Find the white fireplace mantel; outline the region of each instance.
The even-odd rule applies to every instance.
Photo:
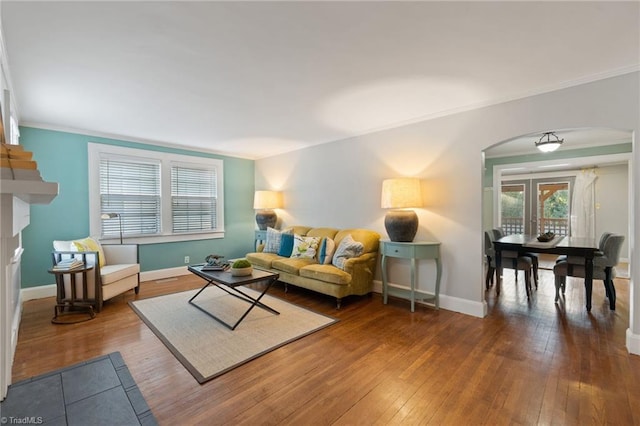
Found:
[[[0,281],[0,301],[3,305],[0,314],[0,401],[5,398],[8,387],[11,382],[11,373],[21,315],[21,277],[20,272],[22,248],[21,243],[21,231],[30,223],[30,205],[35,204],[49,204],[58,194],[58,183],[45,182],[37,180],[16,180],[0,179],[0,273],[2,277]]]

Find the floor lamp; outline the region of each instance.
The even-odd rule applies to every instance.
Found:
[[[123,244],[123,239],[122,222],[122,218],[121,214],[115,213],[104,213],[100,216],[102,220],[111,219],[117,217],[118,217],[119,221],[120,242],[120,244]]]

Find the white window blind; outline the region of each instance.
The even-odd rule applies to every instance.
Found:
[[[215,168],[206,169],[179,165],[171,165],[171,205],[173,232],[178,233],[215,230],[217,226],[217,180]]]
[[[118,213],[121,217],[123,236],[135,236],[159,234],[161,230],[161,222],[160,163],[156,161],[142,161],[105,156],[100,159],[100,205],[101,213]],[[120,221],[116,219],[102,221],[102,237],[118,237],[120,232]]]
[[[224,164],[223,160],[194,155],[181,155],[175,153],[93,143],[88,143],[90,235],[100,235],[102,240],[109,242],[119,241],[119,218],[100,220],[103,213],[117,213],[122,215],[123,229],[123,241],[127,243],[146,244],[224,238]]]

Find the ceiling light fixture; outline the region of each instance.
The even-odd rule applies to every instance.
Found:
[[[539,140],[535,144],[536,146],[541,152],[546,153],[554,151],[559,148],[564,141],[564,139],[559,139],[557,135],[553,132],[545,132]],[[555,140],[550,139],[553,137]]]

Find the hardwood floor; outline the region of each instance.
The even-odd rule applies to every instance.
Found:
[[[349,298],[338,311],[332,298],[292,287],[287,294],[279,283],[269,293],[340,319],[336,324],[269,353],[201,386],[127,305],[136,296],[131,292],[108,302],[95,320],[74,325],[52,325],[54,298],[25,302],[13,373],[16,381],[119,350],[160,425],[190,424],[452,424],[555,424],[570,425],[597,424],[640,425],[640,356],[627,354],[624,335],[628,326],[629,281],[616,279],[618,298],[617,311],[610,312],[601,281],[595,282],[592,314],[585,312],[583,283],[577,279],[568,279],[566,301],[555,305],[552,272],[542,270],[540,287],[527,302],[522,274],[516,286],[512,270],[506,270],[502,294],[497,299],[492,288],[486,295],[490,313],[484,320],[445,310],[436,311],[420,305],[412,315],[407,301],[393,300],[383,306],[380,295]],[[147,297],[199,287],[203,283],[196,277],[186,276],[170,282],[144,282],[139,297]]]

